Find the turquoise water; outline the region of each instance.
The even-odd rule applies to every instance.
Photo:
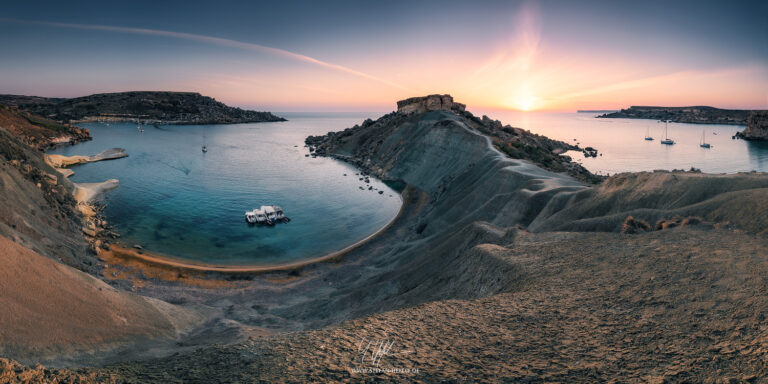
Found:
[[[671,146],[660,144],[665,124],[654,120],[632,119],[597,119],[595,113],[501,112],[484,112],[489,116],[508,124],[556,139],[572,143],[579,142],[581,147],[592,146],[603,155],[596,158],[586,158],[579,152],[567,154],[594,173],[613,174],[620,172],[683,169],[697,168],[708,173],[727,173],[757,171],[768,172],[768,143],[733,140],[732,136],[738,131],[743,130],[745,126],[688,124],[669,123],[668,136],[677,142]],[[709,150],[699,147],[703,130],[705,139],[712,146]],[[647,128],[655,141],[644,141]]]
[[[399,194],[372,177],[369,185],[355,176],[357,170],[345,163],[326,158],[305,157],[304,139],[309,135],[317,135],[346,128],[375,115],[360,114],[306,115],[285,115],[291,121],[270,123],[199,126],[144,126],[144,133],[139,133],[135,124],[83,124],[92,134],[94,141],[50,151],[62,155],[94,154],[111,147],[125,148],[130,157],[74,166],[73,182],[97,182],[112,178],[120,179],[120,186],[107,194],[106,220],[122,235],[121,242],[127,245],[140,244],[147,250],[171,256],[219,264],[263,264],[311,258],[341,249],[375,232],[396,216],[402,203]],[[247,226],[243,213],[261,205],[280,205],[292,222],[271,227]],[[210,151],[202,153],[203,140]],[[366,190],[370,184],[377,190]]]
[[[284,114],[290,121],[270,123],[204,126],[146,126],[144,133],[138,133],[135,124],[83,124],[92,132],[93,141],[51,151],[63,155],[94,154],[111,147],[126,148],[129,158],[74,166],[73,182],[95,182],[117,177],[122,185],[107,195],[106,217],[122,236],[121,242],[128,245],[139,244],[149,250],[171,256],[222,264],[262,264],[311,258],[341,249],[375,232],[395,216],[401,204],[398,194],[376,179],[370,179],[375,191],[369,191],[352,166],[327,158],[311,158],[303,144],[305,137],[341,130],[382,114],[374,113]],[[570,154],[592,172],[607,174],[622,172],[698,168],[711,173],[728,173],[754,170],[768,172],[768,144],[730,139],[742,126],[679,124],[669,124],[669,136],[678,143],[672,147],[659,144],[664,125],[652,120],[598,119],[588,113],[488,112],[489,116],[552,138],[597,148],[603,156],[585,159],[579,152]],[[249,227],[243,220],[244,211],[262,205],[280,205],[293,221],[273,227]],[[712,149],[699,148],[702,129]],[[655,141],[643,141],[647,127]],[[204,140],[210,151],[204,154],[200,151]]]

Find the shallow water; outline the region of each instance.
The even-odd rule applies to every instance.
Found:
[[[317,135],[353,126],[373,114],[343,114],[303,115],[286,115],[288,122],[200,126],[144,126],[144,133],[139,133],[135,124],[83,124],[92,134],[94,141],[50,151],[62,155],[94,154],[111,147],[125,148],[130,157],[75,166],[73,182],[95,182],[117,177],[122,185],[107,194],[106,218],[122,236],[121,242],[128,245],[139,244],[149,251],[176,257],[221,264],[263,264],[311,258],[341,249],[372,234],[394,218],[402,204],[399,194],[372,177],[369,185],[354,175],[358,171],[348,164],[331,159],[305,157],[304,139],[309,135]],[[248,226],[244,221],[244,212],[261,205],[280,205],[291,219],[290,223],[270,227]],[[202,154],[203,141],[210,151]],[[377,190],[366,190],[370,184]]]
[[[51,151],[63,155],[94,154],[111,147],[126,148],[129,158],[74,166],[73,182],[95,182],[113,178],[120,178],[121,186],[107,195],[106,217],[122,236],[121,242],[128,245],[139,244],[151,251],[177,257],[222,264],[263,264],[311,258],[341,249],[375,232],[395,216],[401,204],[400,195],[373,177],[370,185],[360,181],[353,166],[332,159],[305,157],[304,138],[350,127],[368,118],[377,118],[384,113],[283,113],[289,122],[201,126],[145,126],[145,132],[138,133],[135,124],[82,124],[92,132],[93,141]],[[768,144],[735,140],[730,137],[745,127],[728,125],[669,124],[669,136],[678,143],[673,146],[660,145],[664,124],[651,120],[613,119],[594,119],[595,113],[496,112],[486,112],[494,119],[556,139],[597,148],[602,156],[587,159],[579,152],[569,154],[593,172],[607,174],[622,172],[698,168],[709,173],[729,173],[754,170],[768,172]],[[292,222],[271,227],[248,227],[243,218],[244,211],[263,205],[281,205]],[[702,129],[712,149],[699,148]],[[655,141],[644,141],[647,127]],[[204,155],[200,149],[204,142],[210,150]],[[369,185],[386,192],[367,191]]]
[[[755,171],[768,172],[768,143],[731,139],[736,132],[743,130],[745,126],[689,124],[669,123],[668,136],[677,142],[674,146],[660,145],[665,125],[654,120],[634,119],[596,119],[596,113],[503,112],[485,112],[490,117],[507,124],[570,143],[579,143],[582,148],[589,146],[596,148],[603,155],[596,158],[586,158],[579,152],[567,154],[594,173],[613,174],[618,172],[684,169],[697,168],[708,173],[729,173]],[[706,142],[711,144],[710,150],[699,147],[703,130]],[[647,128],[654,141],[644,141]]]

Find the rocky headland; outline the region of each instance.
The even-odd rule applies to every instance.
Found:
[[[62,145],[72,145],[80,142],[92,140],[88,130],[79,128],[66,123],[62,123],[25,111],[21,110],[17,107],[3,105],[0,101],[0,127],[3,127],[26,144],[38,150],[43,150]]]
[[[751,111],[749,110],[742,110],[722,109],[706,106],[674,107],[642,106],[631,106],[630,108],[597,116],[597,118],[623,118],[644,119],[665,120],[678,123],[711,124],[726,124],[743,125],[747,123],[747,119]]]
[[[744,131],[737,132],[736,136],[748,140],[759,140],[764,141],[768,140],[768,111],[752,111],[749,116]]]
[[[308,137],[306,143],[315,155],[332,155],[340,160],[351,161],[364,168],[370,168],[373,161],[371,151],[376,148],[388,137],[393,134],[392,129],[402,125],[421,124],[459,125],[489,137],[493,146],[511,158],[528,160],[545,169],[555,172],[563,172],[581,180],[593,183],[601,181],[603,177],[592,174],[579,164],[572,161],[571,157],[560,155],[569,150],[583,150],[577,146],[538,135],[522,129],[503,124],[486,116],[479,118],[466,110],[463,104],[454,102],[450,95],[431,95],[400,100],[397,104],[398,110],[388,114],[375,121],[369,120],[340,132],[329,132],[326,136]],[[445,151],[463,151],[460,141],[446,146]],[[370,171],[381,177],[382,170],[377,167]],[[403,136],[400,140],[410,140],[408,136]],[[424,120],[425,115],[430,118]]]
[[[283,121],[286,120],[269,112],[260,112],[230,107],[210,97],[191,92],[136,91],[132,92],[106,93],[68,99],[13,95],[0,95],[0,103],[43,116],[49,119],[68,123],[97,121],[118,122],[125,121],[152,124],[220,124]]]
[[[0,359],[0,381],[147,382],[348,382],[371,381],[422,382],[468,381],[479,382],[764,382],[768,374],[768,330],[765,326],[768,301],[768,175],[756,173],[716,175],[688,172],[646,172],[615,175],[596,184],[554,153],[567,148],[565,144],[472,115],[443,95],[411,99],[394,112],[374,121],[306,141],[317,155],[340,158],[403,187],[403,213],[383,233],[337,259],[282,271],[247,275],[157,269],[137,261],[114,260],[100,251],[93,273],[119,293],[94,285],[87,293],[112,304],[91,307],[115,316],[88,316],[89,322],[64,316],[59,323],[42,323],[53,333],[82,325],[83,338],[44,339],[27,345],[15,334],[36,327],[27,323],[40,309],[31,305],[48,291],[12,291],[1,298],[30,315],[25,318],[0,316],[0,346],[15,345],[1,353],[20,362]],[[55,210],[41,207],[44,191],[6,160],[0,176],[20,178],[19,185],[1,184],[14,199],[29,196],[35,200],[12,204],[16,227],[25,220],[52,233],[65,233],[86,252],[79,221],[59,229]],[[14,240],[17,253],[45,249],[43,239],[29,235],[20,242],[6,224],[1,235]],[[42,270],[10,279],[23,288],[23,279],[60,279],[54,272]],[[38,169],[56,172],[28,147],[18,147]],[[60,205],[77,215],[71,186]],[[69,272],[54,248],[49,262]],[[141,304],[126,306],[109,295],[120,294]],[[99,331],[85,353],[80,343]],[[57,297],[59,303],[78,303],[71,296]],[[0,143],[17,143],[13,137],[0,136]],[[134,327],[114,326],[115,317]],[[520,151],[504,152],[507,141]],[[4,264],[12,259],[0,252]]]

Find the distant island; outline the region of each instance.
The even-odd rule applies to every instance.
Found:
[[[768,111],[762,110],[744,110],[722,109],[706,106],[676,107],[636,106],[631,106],[630,108],[597,116],[595,118],[620,118],[643,119],[666,120],[679,123],[747,125],[743,132],[737,132],[735,136],[747,140],[768,140]]]
[[[643,119],[666,120],[679,123],[714,124],[723,124],[746,125],[750,110],[742,110],[722,109],[706,106],[672,107],[646,106],[632,106],[627,109],[622,109],[618,112],[608,113],[596,117],[599,118],[622,118]]]
[[[259,112],[228,106],[210,97],[191,92],[137,91],[133,92],[105,93],[75,98],[50,98],[34,96],[10,95],[0,95],[0,104],[20,109],[62,123],[72,123],[98,121],[125,122],[142,122],[148,124],[222,124],[285,121],[285,119],[268,112]]]

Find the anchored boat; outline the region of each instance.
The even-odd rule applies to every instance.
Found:
[[[671,139],[668,138],[668,120],[665,120],[664,139],[660,141],[661,144],[668,145],[674,145],[675,143],[675,141]]]
[[[285,223],[289,222],[291,220],[284,215],[284,211],[278,206],[261,206],[260,208],[245,212],[245,220],[250,224],[256,224],[273,225],[278,222]]]
[[[650,127],[647,126],[645,138],[646,141],[650,141],[654,140],[654,138],[650,136]]]
[[[702,130],[702,136],[700,144],[701,149],[702,148],[707,148],[707,149],[711,148],[711,145],[705,141],[705,132],[706,131]]]

